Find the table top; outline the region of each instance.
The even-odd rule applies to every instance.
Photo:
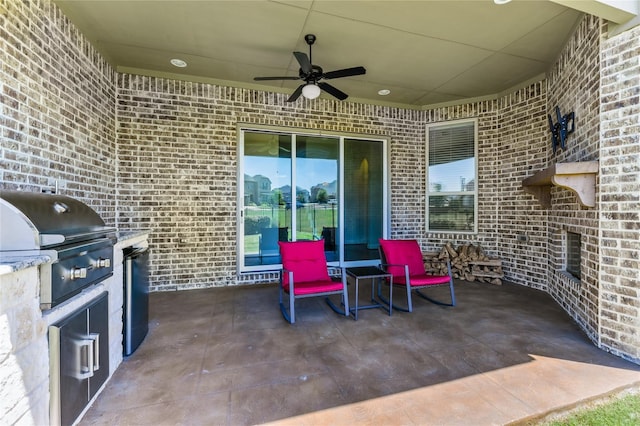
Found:
[[[364,266],[362,267],[356,267],[346,268],[346,273],[350,276],[357,278],[368,278],[386,276],[392,275],[375,266]]]

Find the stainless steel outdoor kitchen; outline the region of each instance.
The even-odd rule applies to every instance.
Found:
[[[30,394],[43,394],[41,415],[33,421],[45,420],[50,424],[73,424],[99,393],[124,356],[130,355],[145,337],[147,329],[148,271],[145,264],[138,265],[135,277],[140,283],[131,282],[133,275],[124,271],[131,268],[131,256],[122,253],[134,253],[146,262],[148,258],[147,232],[118,232],[115,227],[108,226],[96,211],[78,199],[59,194],[18,191],[0,191],[0,278],[17,276],[7,283],[20,289],[17,293],[26,300],[16,300],[14,313],[8,321],[27,331],[17,331],[11,343],[33,353],[34,365],[29,367],[29,375],[45,377],[40,388],[36,387]],[[35,268],[37,272],[22,279],[18,272]],[[135,346],[130,343],[132,328],[136,334]],[[132,292],[138,303],[132,306]],[[133,325],[130,318],[134,318],[139,322]]]

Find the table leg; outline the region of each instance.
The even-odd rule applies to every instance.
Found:
[[[389,298],[389,316],[393,315],[392,314],[393,306],[393,299],[392,301],[393,293],[393,277],[392,275],[389,279],[389,287],[390,291]]]
[[[357,322],[358,316],[358,306],[359,290],[358,292],[359,286],[359,280],[356,276],[355,283],[355,303],[354,320],[356,320]]]

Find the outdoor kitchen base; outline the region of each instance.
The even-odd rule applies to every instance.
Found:
[[[109,376],[109,356],[108,293],[105,292],[96,299],[56,324],[49,327],[50,373],[50,425],[69,425],[73,424]]]
[[[109,227],[93,209],[79,200],[64,195],[14,191],[0,191],[0,254],[14,258],[39,256],[50,259],[39,264],[37,279],[39,286],[37,294],[40,311],[35,317],[47,318],[49,347],[50,424],[73,424],[110,376],[109,297],[108,285],[113,273],[114,243],[116,239],[115,228]]]

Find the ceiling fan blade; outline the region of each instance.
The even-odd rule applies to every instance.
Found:
[[[300,85],[287,100],[287,102],[293,102],[297,100],[302,93],[302,89],[306,84],[307,83]]]
[[[256,81],[260,81],[279,80],[299,80],[300,78],[301,77],[285,76],[275,76],[273,77],[254,77],[255,82]]]
[[[344,100],[349,97],[348,96],[347,94],[327,83],[321,82],[317,82],[318,86],[325,91],[331,95],[339,99],[340,100]]]
[[[344,69],[332,71],[323,74],[322,78],[327,79],[331,79],[345,77],[366,74],[366,69],[360,65],[359,67],[355,67]]]
[[[312,66],[308,56],[305,53],[301,52],[294,51],[293,53],[301,67],[302,71],[306,74],[310,73],[312,70]]]

